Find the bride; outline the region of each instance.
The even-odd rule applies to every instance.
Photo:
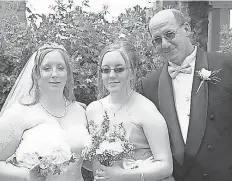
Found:
[[[44,180],[49,181],[83,181],[81,172],[81,168],[83,161],[80,154],[84,146],[83,137],[88,133],[86,129],[86,122],[85,111],[79,102],[75,102],[73,91],[73,79],[72,70],[69,61],[69,57],[63,46],[53,43],[48,43],[39,48],[36,53],[34,53],[27,63],[19,76],[6,101],[1,111],[0,116],[0,181],[22,181],[20,180],[34,181]],[[14,154],[20,143],[24,131],[25,131],[42,123],[46,123],[58,125],[64,130],[67,142],[70,146],[72,151],[77,157],[76,161],[69,165],[67,172],[59,175],[49,176],[46,178],[25,168],[15,166],[5,161]],[[51,130],[51,134],[53,134],[53,130]]]

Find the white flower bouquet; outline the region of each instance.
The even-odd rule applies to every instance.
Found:
[[[89,122],[89,126],[90,136],[88,143],[82,151],[81,157],[82,156],[84,160],[88,160],[90,161],[96,159],[103,165],[108,166],[109,166],[113,165],[114,161],[120,160],[123,158],[129,158],[133,157],[134,153],[134,146],[127,140],[126,135],[126,131],[124,127],[123,128],[123,123],[110,126],[110,121],[106,111],[104,117],[104,119],[99,129],[97,125],[92,121]]]
[[[65,133],[58,125],[46,124],[41,124],[24,132],[21,142],[14,155],[11,156],[7,161],[17,166],[25,167],[31,170],[35,170],[44,176],[51,174],[55,175],[56,174],[60,174],[67,171],[69,163],[75,161],[70,147],[66,142]]]

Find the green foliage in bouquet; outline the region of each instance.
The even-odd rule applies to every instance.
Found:
[[[120,160],[123,158],[132,158],[134,154],[134,146],[127,139],[126,135],[126,131],[123,125],[123,123],[118,124],[110,125],[110,120],[106,111],[105,110],[105,114],[103,116],[103,121],[99,127],[94,121],[90,121],[89,126],[89,131],[91,136],[91,140],[90,144],[87,145],[82,152],[82,156],[84,160],[90,160],[88,161],[97,160],[103,165],[108,166],[112,166],[115,160],[116,161]]]
[[[109,130],[109,123],[110,121],[108,116],[106,112],[105,111],[105,115],[103,117],[104,120],[103,121],[101,124],[100,129],[98,129],[98,125],[92,120],[89,121],[88,124],[89,133],[91,134],[91,144],[85,147],[85,148],[82,152],[82,156],[84,159],[85,160],[93,160],[95,156],[96,156],[95,151],[98,147],[101,142],[104,141],[104,136]]]

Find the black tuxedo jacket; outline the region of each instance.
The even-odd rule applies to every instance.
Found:
[[[182,137],[177,115],[173,96],[172,81],[168,73],[166,64],[160,69],[152,73],[144,79],[142,81],[140,91],[143,95],[153,101],[164,117],[167,123],[168,127],[173,158],[174,168],[173,175],[177,181],[199,181],[203,180],[218,181],[230,181],[232,178],[231,174],[232,154],[232,72],[231,55],[229,55],[218,53],[208,53],[198,48],[196,58],[195,71],[203,69],[212,70],[223,69],[216,75],[222,80],[216,84],[212,84],[209,82],[205,82],[197,94],[195,94],[201,81],[199,77],[194,74],[191,99],[191,108],[187,140],[185,145]]]

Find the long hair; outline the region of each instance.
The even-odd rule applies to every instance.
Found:
[[[24,105],[32,105],[37,104],[40,98],[40,93],[38,85],[38,78],[39,80],[41,76],[40,73],[40,67],[42,62],[47,54],[53,51],[57,51],[60,53],[64,60],[66,66],[67,72],[67,79],[66,84],[63,91],[63,94],[66,99],[67,100],[72,102],[75,101],[75,98],[73,90],[74,90],[74,84],[72,66],[71,68],[70,60],[69,56],[65,48],[61,45],[55,44],[57,43],[49,43],[42,46],[42,47],[37,50],[36,55],[34,60],[34,64],[31,75],[32,83],[31,87],[28,93],[31,99],[29,102],[19,101]]]
[[[99,59],[99,65],[97,82],[98,86],[98,94],[97,98],[100,99],[108,95],[108,92],[103,83],[101,71],[102,62],[104,57],[106,53],[114,51],[118,51],[120,53],[126,64],[130,69],[132,73],[133,77],[131,81],[132,81],[132,88],[134,88],[136,80],[136,75],[139,61],[139,57],[137,53],[136,48],[128,41],[117,41],[105,47],[101,53]]]

